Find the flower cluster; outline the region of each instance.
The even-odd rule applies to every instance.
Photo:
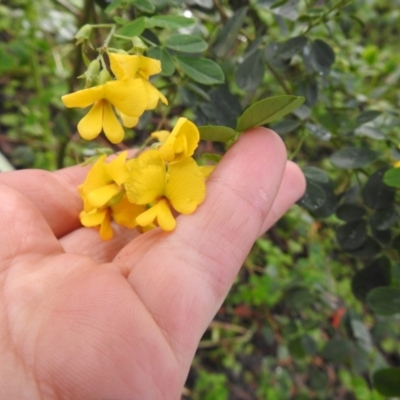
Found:
[[[171,231],[177,226],[173,211],[183,214],[192,214],[205,197],[205,180],[211,172],[212,167],[200,167],[192,157],[199,141],[199,132],[195,124],[185,118],[180,118],[171,133],[165,131],[155,132],[152,136],[159,140],[159,144],[127,161],[127,152],[123,152],[110,162],[106,164],[106,155],[101,156],[92,167],[84,183],[78,188],[84,204],[84,209],[79,216],[84,226],[98,228],[102,239],[107,240],[113,237],[112,220],[117,223],[128,228],[141,227],[144,231],[157,226],[166,231]]]
[[[140,55],[132,55],[116,53],[109,53],[110,68],[116,79],[112,78],[107,69],[101,70],[96,76],[98,85],[91,87],[63,96],[62,101],[66,107],[74,107],[83,108],[93,105],[88,113],[78,124],[78,132],[85,140],[91,140],[95,138],[103,131],[108,139],[114,144],[122,141],[124,137],[124,131],[114,111],[114,109],[125,127],[134,127],[145,110],[155,109],[160,99],[164,104],[168,103],[164,95],[149,82],[149,77],[162,71],[160,61]],[[99,68],[99,61],[95,59],[92,69]]]
[[[150,139],[158,141],[151,148],[137,154],[134,158],[127,160],[128,152],[122,152],[108,163],[105,155],[100,156],[89,171],[85,181],[78,189],[83,202],[83,209],[80,214],[81,225],[98,229],[102,240],[110,240],[113,236],[112,221],[127,228],[138,228],[143,232],[158,226],[165,231],[172,231],[177,224],[173,213],[192,214],[205,197],[205,180],[211,172],[213,167],[200,167],[192,157],[198,145],[200,138],[199,130],[194,123],[185,118],[179,118],[172,132],[164,131],[153,132]],[[78,124],[78,131],[85,140],[93,140],[103,131],[108,139],[113,143],[118,143],[123,140],[124,132],[122,125],[126,127],[134,127],[144,111],[154,109],[159,102],[168,103],[164,95],[149,82],[149,78],[161,71],[160,61],[140,55],[132,55],[114,52],[108,54],[110,72],[101,56],[101,62],[97,59],[91,62],[85,74],[86,80],[86,88],[62,97],[63,103],[68,107],[92,107]]]

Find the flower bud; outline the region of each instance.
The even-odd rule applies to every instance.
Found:
[[[78,45],[79,44],[89,39],[92,31],[92,25],[88,24],[83,25],[76,34],[75,37],[77,40],[76,44]]]
[[[108,70],[104,69],[99,73],[98,80],[99,85],[100,85],[104,84],[110,80],[111,80],[111,76]]]
[[[94,81],[99,77],[100,69],[100,63],[98,59],[95,59],[90,63],[88,68],[84,74],[84,75],[86,79],[86,83],[85,87],[87,88],[91,86]]]

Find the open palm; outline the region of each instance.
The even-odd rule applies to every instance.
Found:
[[[80,227],[78,217],[82,205],[75,187],[83,181],[87,171],[79,166],[51,173],[37,170],[0,174],[0,259],[0,397],[6,399],[152,399],[179,399],[192,360],[200,338],[220,306],[255,239],[277,220],[304,191],[304,180],[299,168],[287,161],[284,146],[277,135],[263,128],[257,128],[247,133],[230,149],[207,182],[207,194],[204,202],[192,216],[179,216],[176,230],[169,234],[156,229],[139,236],[133,231],[118,229],[112,241],[102,242],[95,230]]]

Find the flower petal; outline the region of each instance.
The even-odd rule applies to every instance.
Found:
[[[106,155],[102,155],[93,165],[87,174],[85,182],[78,188],[83,198],[87,196],[88,193],[103,186],[108,185],[111,181],[109,176],[104,167],[105,163]]]
[[[104,169],[110,178],[119,185],[121,185],[126,182],[129,177],[128,171],[125,164],[126,163],[127,151],[121,153],[109,163],[104,165]]]
[[[143,82],[148,98],[146,110],[151,110],[157,107],[158,101],[161,99],[162,102],[167,105],[169,103],[168,102],[164,95],[149,82],[146,80],[141,81]]]
[[[160,61],[155,59],[143,56],[140,56],[140,65],[139,72],[141,76],[147,80],[149,79],[149,76],[160,73],[162,70]]]
[[[164,194],[166,178],[165,164],[161,156],[157,150],[148,150],[137,158],[129,161],[126,163],[129,173],[129,178],[125,185],[125,187],[129,201],[133,203],[142,205],[152,203]]]
[[[113,219],[119,224],[127,228],[131,229],[137,226],[136,217],[142,213],[146,210],[145,206],[133,204],[129,202],[125,195],[117,204],[111,207]]]
[[[166,130],[159,130],[161,131],[156,131],[151,134],[151,137],[157,140],[161,143],[164,143],[170,134],[170,132]]]
[[[136,222],[141,226],[145,227],[150,225],[156,220],[161,229],[165,231],[171,231],[176,227],[176,222],[172,214],[166,199],[162,199],[153,206],[141,214],[136,218]]]
[[[119,194],[121,190],[119,186],[114,183],[99,188],[90,192],[87,196],[85,200],[85,210],[89,209],[89,207],[94,208],[99,208],[103,207],[115,196]]]
[[[106,100],[103,109],[103,129],[106,136],[111,143],[115,144],[119,143],[123,140],[124,136],[124,131],[112,108],[111,104]]]
[[[199,167],[202,174],[205,179],[207,179],[211,174],[214,170],[216,166],[214,165],[208,165],[204,166],[201,166]]]
[[[120,80],[127,79],[131,79],[135,78],[136,74],[138,73],[141,62],[140,60],[141,56],[136,55],[132,55],[117,53],[108,53],[110,61],[110,66],[112,71],[119,81]]]
[[[84,211],[81,212],[79,216],[81,222],[83,226],[87,227],[91,227],[100,226],[104,219],[106,215],[106,211],[105,209],[103,210],[92,210],[91,212],[87,213]]]
[[[86,89],[80,90],[76,92],[62,96],[61,98],[65,106],[69,108],[84,108],[89,106],[99,100],[104,98],[104,85],[100,85]]]
[[[189,214],[193,212],[200,203],[204,200],[205,194],[205,185],[204,178],[199,167],[193,158],[186,158],[181,161],[176,163],[170,164],[168,170],[168,179],[165,190],[165,195],[169,200],[175,210],[183,214]]]
[[[101,239],[105,240],[110,240],[113,236],[113,231],[111,223],[111,219],[110,215],[111,213],[109,209],[107,209],[105,217],[100,227],[100,235]]]
[[[159,149],[164,159],[168,162],[176,162],[188,157],[191,157],[198,145],[200,139],[200,135],[197,126],[192,122],[185,118],[179,118],[173,130]]]
[[[133,117],[140,117],[147,107],[148,99],[147,93],[141,79],[129,79],[122,81],[112,81],[105,84],[104,92],[105,94],[104,98],[106,99],[120,111],[124,114]]]
[[[127,116],[127,115],[120,112],[119,114],[121,118],[124,127],[132,128],[136,126],[139,120],[139,118],[137,117],[133,117]]]
[[[104,105],[109,102],[102,100],[95,102],[95,103],[91,109],[86,115],[86,116],[82,118],[78,124],[77,129],[82,138],[86,140],[93,140],[99,135],[102,130],[103,122],[103,111]]]

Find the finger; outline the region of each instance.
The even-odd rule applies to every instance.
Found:
[[[79,217],[79,213],[82,208],[82,203],[76,187],[84,181],[88,169],[80,166],[76,166],[53,172],[38,170],[25,170],[9,172],[0,174],[0,183],[8,186],[21,193],[28,199],[35,204],[54,233],[56,237],[60,237],[75,229],[80,226]]]
[[[129,279],[133,287],[148,308],[163,331],[171,338],[171,344],[178,354],[191,354],[195,351],[198,341],[226,295],[239,269],[263,227],[264,222],[278,192],[286,166],[286,153],[283,143],[275,133],[263,128],[257,128],[243,135],[239,140],[226,154],[208,181],[206,199],[194,214],[187,216],[180,216],[176,230],[170,234],[154,231],[150,232],[151,245],[147,251],[140,248],[146,241],[145,234],[130,244],[117,255],[116,261],[131,268]],[[182,356],[182,362],[190,362]]]
[[[17,191],[5,185],[0,184],[0,202],[2,209],[2,214],[0,220],[0,254],[3,260],[0,264],[2,269],[7,268],[13,257],[17,257],[28,253],[37,254],[49,254],[62,252],[62,249],[50,228],[37,207],[32,202]]]
[[[114,235],[111,240],[105,241],[100,238],[99,233],[96,229],[91,229],[82,227],[68,234],[60,239],[60,242],[66,253],[76,253],[90,257],[99,263],[106,263],[111,262],[118,252],[125,246],[138,236],[139,232],[135,229],[126,229],[119,225],[113,226]]]
[[[266,231],[279,220],[294,203],[304,194],[306,187],[306,183],[305,178],[300,168],[295,163],[288,161],[286,165],[285,172],[277,195],[270,210],[269,211],[260,231],[259,235],[263,234]]]

